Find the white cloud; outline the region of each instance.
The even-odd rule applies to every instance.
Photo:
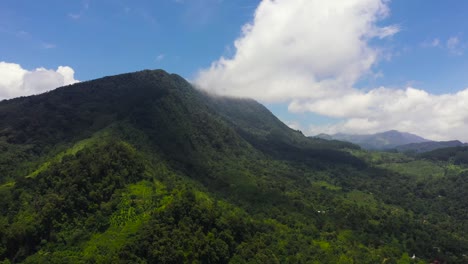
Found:
[[[42,48],[45,49],[53,49],[57,47],[55,44],[43,42],[42,44]]]
[[[200,71],[196,83],[204,89],[221,94],[236,96],[247,96],[266,101],[285,101],[297,98],[319,98],[330,93],[339,94],[351,86],[364,74],[369,72],[371,67],[378,60],[379,50],[370,46],[367,41],[373,38],[384,38],[395,34],[399,28],[395,26],[378,27],[375,22],[387,16],[389,11],[384,0],[331,0],[327,1],[315,0],[263,0],[255,12],[254,21],[243,26],[242,36],[235,41],[235,55],[231,58],[222,57],[213,63],[210,68]]]
[[[421,46],[425,48],[434,48],[439,47],[441,46],[441,42],[439,38],[435,38],[429,41],[425,41],[421,43]]]
[[[415,133],[431,139],[460,139],[468,142],[468,89],[452,94],[434,95],[420,89],[411,88],[401,89],[391,89],[384,87],[364,91],[354,88],[357,81],[364,76],[372,75],[372,67],[380,60],[386,57],[379,48],[370,44],[370,40],[386,38],[398,32],[398,26],[378,26],[377,23],[390,14],[386,0],[262,0],[255,13],[254,20],[243,27],[241,36],[234,43],[235,53],[231,58],[222,57],[206,69],[200,71],[194,82],[201,88],[217,94],[242,97],[251,97],[264,102],[288,102],[290,112],[311,112],[343,120],[338,123],[321,127],[312,126],[304,133],[313,134],[324,132],[369,133],[395,129]],[[460,44],[459,38],[450,38],[444,46],[439,39],[434,39],[427,44],[434,47],[443,46],[456,52]],[[291,123],[294,128],[297,124]]]
[[[69,13],[68,16],[70,18],[76,20],[81,18],[82,13]]]
[[[425,41],[421,43],[421,46],[425,48],[441,48],[449,52],[450,54],[460,56],[464,54],[464,50],[467,48],[467,44],[462,42],[460,38],[456,36],[451,36],[453,37],[449,37],[446,41],[442,41],[438,38],[436,38],[431,41]]]
[[[160,54],[156,57],[156,61],[160,62],[161,61],[165,58],[165,54]]]
[[[302,131],[303,129],[300,123],[300,122],[292,120],[293,121],[285,121],[285,124],[292,129],[296,130],[300,130]]]
[[[452,37],[447,40],[447,48],[452,49],[456,49],[460,42],[458,38],[458,37]]]
[[[457,37],[452,37],[447,40],[446,45],[447,48],[450,52],[451,53],[455,55],[462,55],[463,53],[463,48],[461,44],[460,39]]]
[[[468,141],[468,95],[468,88],[459,92],[451,94],[433,95],[423,90],[410,87],[396,90],[385,88],[374,89],[366,93],[359,91],[337,98],[330,98],[313,102],[300,103],[294,102],[290,104],[290,110],[295,111],[309,111],[333,117],[345,118],[345,120],[337,124],[325,126],[311,126],[306,133],[315,134],[323,132],[333,134],[339,132],[354,133],[359,134],[380,132],[393,129],[415,133],[430,139],[439,140],[458,139]]]
[[[30,71],[22,68],[19,64],[4,62],[0,62],[0,100],[12,98],[21,96],[25,96],[42,93],[56,88],[62,86],[79,82],[74,79],[74,71],[71,67],[65,66],[60,66],[55,70],[42,68],[38,68]]]
[[[89,1],[84,1],[83,0],[81,9],[77,14],[76,12],[72,13],[68,13],[68,17],[74,20],[76,20],[80,19],[85,12],[86,11],[89,9]]]

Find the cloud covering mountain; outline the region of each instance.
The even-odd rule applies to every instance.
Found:
[[[218,94],[253,98],[266,102],[285,102],[289,104],[289,111],[296,113],[310,112],[338,119],[339,123],[323,126],[311,126],[302,130],[308,134],[345,132],[350,133],[372,133],[393,129],[415,133],[434,140],[457,139],[468,140],[468,136],[464,133],[468,128],[468,89],[453,93],[439,94],[432,94],[420,88],[410,87],[391,88],[387,87],[378,87],[366,90],[356,88],[357,81],[374,74],[371,69],[381,60],[386,59],[387,54],[374,43],[390,37],[400,30],[398,25],[382,25],[382,21],[390,14],[388,1],[380,0],[323,1],[315,0],[263,0],[258,7],[252,21],[243,27],[241,36],[234,43],[235,51],[232,57],[222,57],[212,63],[211,67],[201,70],[195,81],[201,88]]]

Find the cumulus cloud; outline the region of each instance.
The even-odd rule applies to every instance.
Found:
[[[74,71],[71,67],[65,66],[60,66],[55,70],[42,68],[38,68],[30,71],[22,68],[19,64],[4,62],[0,62],[0,100],[12,98],[21,96],[25,96],[42,93],[56,88],[62,86],[79,82],[74,79]]]
[[[241,37],[235,41],[235,55],[231,58],[222,57],[213,63],[210,68],[201,71],[195,82],[204,89],[221,94],[236,96],[248,96],[267,101],[285,101],[297,98],[318,98],[331,93],[338,95],[353,85],[363,74],[367,73],[378,58],[379,50],[370,46],[367,42],[373,38],[385,38],[398,32],[398,26],[377,27],[376,22],[388,15],[389,11],[385,0],[351,0],[347,1],[335,0],[324,1],[318,0],[263,0],[255,12],[254,20],[243,27]]]
[[[329,98],[314,102],[300,103],[294,102],[289,105],[290,111],[310,111],[328,116],[344,118],[344,121],[329,126],[311,126],[307,132],[311,134],[326,133],[333,134],[339,132],[353,133],[357,134],[364,133],[372,133],[395,129],[402,131],[408,131],[435,140],[442,140],[455,139],[468,140],[467,132],[468,126],[468,88],[453,94],[433,95],[423,90],[409,87],[405,89],[389,89],[384,87],[371,90],[367,93],[356,91],[340,98]]]
[[[385,39],[399,32],[399,27],[395,25],[381,26],[381,21],[389,15],[388,1],[384,0],[262,0],[256,10],[253,21],[243,26],[241,35],[234,43],[235,52],[231,58],[221,57],[208,68],[201,70],[195,79],[195,83],[204,90],[223,95],[243,97],[251,97],[264,102],[274,102],[289,103],[289,112],[310,112],[336,118],[341,122],[326,126],[311,126],[305,134],[313,134],[324,132],[369,133],[395,129],[415,133],[433,139],[468,139],[468,89],[453,94],[433,95],[423,90],[410,87],[403,89],[393,89],[382,87],[364,91],[354,88],[357,81],[364,76],[372,75],[372,67],[387,56],[377,47],[369,43],[374,39]],[[445,45],[455,51],[460,44],[458,39],[449,39]],[[438,38],[429,43],[433,48],[442,44]],[[290,126],[297,127],[297,123]]]

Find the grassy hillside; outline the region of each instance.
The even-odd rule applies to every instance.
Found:
[[[464,254],[468,252],[466,199],[468,184],[464,165],[406,156],[402,154],[366,152],[352,144],[308,138],[284,125],[263,106],[252,100],[213,97],[195,90],[183,78],[160,71],[144,71],[110,77],[62,88],[46,94],[0,102],[0,148],[6,151],[0,152],[0,261],[7,263],[315,263],[426,263],[437,259],[451,263],[467,263]]]

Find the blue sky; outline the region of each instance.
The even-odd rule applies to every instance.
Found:
[[[262,21],[269,22],[275,30],[275,13],[283,12],[268,1],[236,0],[176,0],[140,1],[115,0],[49,1],[2,0],[0,4],[0,62],[19,65],[25,73],[40,68],[53,71],[60,66],[67,66],[74,70],[74,79],[82,81],[120,73],[159,68],[181,75],[187,79],[207,84],[225,84],[218,80],[220,74],[235,75],[227,70],[232,68],[249,67],[236,60],[238,54],[248,54],[245,48],[235,47],[234,41],[243,40],[242,27],[249,22],[253,29],[249,35],[260,34]],[[379,8],[369,12],[369,21],[376,27],[392,26],[394,31],[385,35],[380,33],[367,38],[364,45],[375,57],[370,65],[359,71],[358,78],[349,83],[350,87],[342,91],[334,86],[322,87],[315,92],[335,89],[333,105],[330,99],[331,94],[320,98],[298,95],[281,100],[282,93],[271,97],[262,97],[261,93],[270,94],[269,90],[252,93],[242,91],[226,94],[252,97],[263,103],[286,123],[309,134],[321,132],[348,132],[357,133],[376,132],[394,128],[420,134],[433,139],[447,139],[456,138],[468,140],[461,132],[447,132],[454,130],[462,131],[467,127],[468,117],[461,116],[447,124],[446,114],[433,124],[437,129],[422,128],[416,121],[420,116],[383,123],[374,120],[396,116],[404,110],[387,112],[404,102],[406,109],[419,108],[430,115],[434,109],[427,110],[428,105],[463,104],[465,99],[455,94],[468,88],[468,35],[466,31],[468,24],[468,1],[460,0],[433,1],[413,0],[395,0],[390,2],[382,0],[361,0],[370,6],[378,2]],[[381,93],[358,114],[352,115],[342,113],[350,110],[337,111],[332,115],[322,109],[326,106],[334,109],[345,102],[339,100],[339,94],[352,95],[361,93],[357,101]],[[212,62],[219,62],[222,56],[232,60],[232,67],[226,64],[219,69],[209,69]],[[309,7],[301,0],[278,0],[293,9],[292,2],[307,12]],[[428,93],[428,98],[417,100],[411,97],[409,87]],[[342,72],[327,69],[327,79],[340,79]],[[395,103],[380,109],[379,103],[387,96],[393,98]],[[257,35],[244,38],[247,47],[258,40]],[[296,21],[291,17],[288,25],[302,27],[305,21]],[[264,16],[255,17],[254,13],[262,2]],[[378,108],[381,114],[365,116],[366,112]],[[319,16],[316,10],[310,9],[310,17]],[[235,91],[239,83],[225,85]],[[388,9],[388,14],[381,16],[382,6]],[[200,70],[209,71],[208,76],[200,76]],[[461,106],[451,111],[459,112],[465,109]],[[262,64],[251,64],[252,68],[260,68]],[[270,82],[260,82],[255,84],[259,87]],[[327,9],[326,3],[315,8]],[[276,75],[273,68],[267,75]],[[296,32],[308,32],[306,27]],[[339,31],[325,34],[336,34],[339,40]],[[281,61],[291,61],[291,58],[281,58]],[[325,58],[315,63],[327,63]],[[314,32],[319,39],[322,32]],[[384,86],[387,91],[376,90]],[[454,95],[448,99],[443,94]],[[250,72],[237,70],[241,74]]]
[[[80,80],[89,80],[107,75],[146,69],[162,68],[172,72],[176,72],[187,78],[191,78],[199,68],[207,66],[218,57],[226,52],[226,48],[239,34],[242,25],[252,18],[253,13],[258,2],[248,1],[189,0],[182,2],[171,0],[145,1],[116,1],[112,0],[86,1],[27,1],[8,0],[0,2],[0,60],[18,63],[28,69],[39,67],[55,68],[59,65],[68,65],[75,69],[75,77]]]
[[[409,83],[423,86],[425,90],[440,94],[448,91],[452,92],[468,87],[468,80],[467,76],[468,64],[467,56],[463,54],[467,47],[468,37],[466,30],[468,25],[468,2],[463,0],[432,1],[422,0],[414,0],[408,1],[400,0],[390,2],[391,15],[384,22],[401,25],[401,31],[396,34],[388,45],[388,49],[393,49],[395,54],[390,61],[385,61],[377,66],[385,75],[375,84],[380,85],[404,86]],[[451,38],[457,38],[461,44],[453,50],[447,48],[447,41]],[[440,43],[438,47],[429,47],[436,38]]]

